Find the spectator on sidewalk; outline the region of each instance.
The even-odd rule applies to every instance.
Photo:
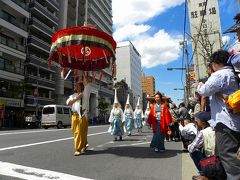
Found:
[[[175,104],[171,103],[170,105],[170,109],[169,110],[173,119],[173,127],[172,125],[173,129],[173,136],[175,141],[179,141],[180,139],[179,122],[178,124],[179,120],[179,112]]]
[[[189,119],[186,119],[182,122],[184,123],[184,127],[179,121],[179,129],[181,134],[181,138],[183,143],[184,148],[187,149],[188,145],[195,139],[197,132],[197,130],[195,126]]]
[[[211,118],[210,113],[208,112],[198,112],[195,116],[198,126],[202,128],[202,129],[197,135],[193,142],[188,146],[188,150],[191,157],[195,165],[199,172],[200,176],[193,176],[193,179],[196,180],[202,178],[201,176],[205,176],[204,175],[201,170],[200,164],[200,160],[206,157],[209,157],[215,155],[215,133],[212,128],[209,124],[208,122]]]
[[[227,175],[228,180],[240,180],[240,162],[237,158],[237,152],[240,146],[240,114],[234,114],[228,111],[226,105],[221,97],[222,94],[230,95],[234,92],[239,88],[239,84],[236,76],[231,66],[228,66],[227,62],[230,56],[228,52],[223,50],[219,50],[213,53],[210,58],[210,62],[212,65],[214,71],[208,79],[204,85],[201,81],[198,85],[197,90],[200,95],[207,96],[212,96],[210,101],[211,107],[211,116],[215,123],[216,124],[214,128],[216,136],[216,147],[220,158]]]

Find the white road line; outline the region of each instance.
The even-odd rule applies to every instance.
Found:
[[[59,180],[92,180],[92,179],[80,177],[63,173],[47,170],[29,167],[15,164],[11,163],[3,162],[0,161],[0,174],[3,175],[13,177],[15,177],[27,180],[54,180],[52,179]]]
[[[53,140],[40,142],[28,144],[15,146],[3,148],[0,149],[0,151],[4,151],[7,150],[20,148],[25,147],[33,146],[38,145],[51,143],[56,142],[63,141],[71,139],[73,139],[73,137],[67,137],[69,138],[65,138]],[[98,133],[90,134],[88,135],[89,137],[92,136],[103,134],[109,133],[107,132],[100,132]]]
[[[151,142],[138,142],[140,143],[127,144],[118,145],[121,147],[130,146],[134,146],[146,144],[149,144]]]
[[[44,133],[48,132],[57,131],[61,131],[72,130],[68,128],[69,129],[60,129],[46,130],[41,130],[27,131],[15,132],[1,133],[0,132],[0,136],[9,135],[24,134],[33,133],[37,133],[46,132]],[[92,126],[88,127],[89,129],[97,127],[103,127],[101,126]]]

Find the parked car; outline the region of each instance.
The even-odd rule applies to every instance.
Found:
[[[41,126],[46,129],[50,127],[65,128],[71,125],[71,107],[63,105],[56,105],[52,104],[54,105],[45,105],[43,108],[42,113],[42,117]]]
[[[29,115],[25,117],[25,125],[30,128],[36,128],[41,127],[41,117],[34,115]]]

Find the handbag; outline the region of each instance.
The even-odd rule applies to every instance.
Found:
[[[226,174],[221,162],[222,161],[218,158],[220,157],[215,156],[212,156],[205,158],[201,160],[200,159],[200,163],[201,169],[204,175],[205,176],[209,178],[213,178],[222,179],[226,178]]]

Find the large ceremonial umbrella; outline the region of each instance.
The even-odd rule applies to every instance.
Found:
[[[50,50],[49,65],[54,61],[60,65],[61,69],[65,75],[66,68],[70,68],[70,69],[75,71],[75,75],[78,70],[82,70],[83,72],[88,71],[93,71],[91,72],[98,71],[104,69],[108,67],[112,70],[112,75],[114,76],[116,72],[115,63],[115,55],[116,43],[112,37],[108,34],[93,27],[84,26],[80,27],[73,27],[60,30],[55,33],[52,37],[52,45]]]

